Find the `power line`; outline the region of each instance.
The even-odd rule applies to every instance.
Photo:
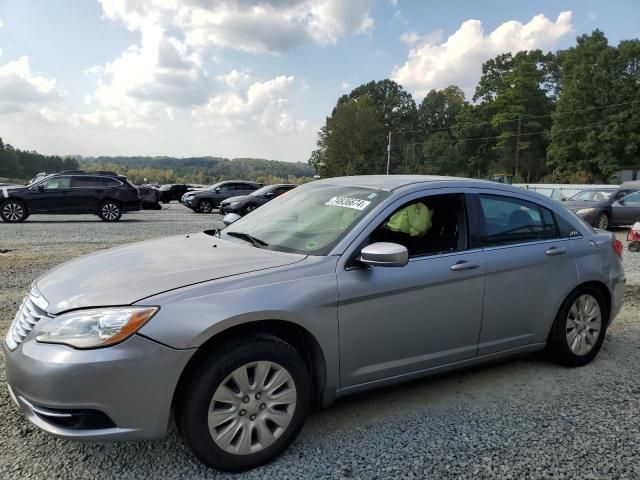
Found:
[[[508,120],[502,120],[495,123],[500,124],[519,122],[519,118],[523,120],[534,118],[556,117],[560,115],[565,115],[609,108],[618,106],[640,104],[640,100],[637,101],[623,102],[593,107],[562,112],[555,112],[551,114],[531,115],[520,115],[516,118]],[[408,134],[413,133],[447,131],[452,130],[453,126],[447,127],[428,129],[424,129],[404,131],[392,132],[392,135]],[[455,125],[458,126],[467,126],[496,125],[491,121],[482,121],[480,122],[469,122]]]
[[[537,132],[528,132],[516,134],[503,135],[479,137],[473,137],[460,139],[456,139],[445,141],[435,142],[435,144],[452,144],[471,141],[481,140],[502,139],[511,138],[519,136],[522,137],[526,136],[545,135],[550,134],[553,130],[545,130]],[[602,122],[584,126],[555,130],[554,133],[558,133],[581,130],[605,126],[609,126],[609,123]],[[401,147],[407,145],[421,145],[433,142],[410,142],[408,143],[390,145],[393,147]],[[640,121],[640,118],[639,118],[629,121]]]

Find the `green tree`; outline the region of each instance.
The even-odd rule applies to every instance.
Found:
[[[317,172],[323,177],[379,173],[385,173],[385,156],[384,152],[385,140],[385,128],[380,119],[379,113],[368,96],[364,95],[354,99],[339,102],[331,116],[326,119],[326,123],[320,130],[317,144],[318,148],[311,154],[310,163]]]
[[[621,42],[618,47],[611,47],[602,31],[596,30],[591,34],[578,37],[577,45],[562,53],[560,65],[560,95],[553,117],[553,125],[551,131],[551,144],[547,153],[548,164],[559,180],[606,181],[624,165],[637,165],[639,160],[639,104],[630,103],[640,100],[638,89],[640,82],[639,68],[640,60],[640,49],[638,40]]]
[[[495,150],[495,169],[514,174],[518,178],[524,178],[528,181],[539,178],[545,171],[546,150],[549,142],[546,133],[552,124],[550,114],[553,110],[553,97],[556,93],[557,70],[554,55],[550,53],[544,54],[539,50],[518,52],[514,55],[508,53],[500,55],[484,63],[481,77],[474,96],[474,101],[478,101],[484,106],[496,140],[493,146]]]

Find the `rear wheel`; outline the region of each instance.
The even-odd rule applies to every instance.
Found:
[[[606,302],[598,289],[591,287],[580,287],[569,295],[561,307],[553,324],[549,339],[548,346],[551,355],[557,362],[567,366],[579,366],[586,365],[596,356],[602,345],[606,331],[607,319]]]
[[[207,200],[201,200],[198,205],[198,211],[201,213],[211,213],[213,209],[213,204],[211,201]]]
[[[636,241],[632,241],[634,242],[630,242],[628,246],[628,250],[631,252],[639,252],[640,250],[640,242]]]
[[[246,470],[269,462],[287,448],[302,428],[310,407],[310,381],[305,362],[294,348],[278,338],[266,335],[249,337],[242,342],[229,344],[202,365],[191,378],[178,405],[176,421],[185,442],[204,463],[220,470],[231,471]]]
[[[608,228],[609,224],[609,217],[607,213],[605,212],[601,212],[596,218],[594,225],[595,227],[600,229],[605,230]]]
[[[253,211],[257,208],[255,205],[247,205],[249,206],[245,207],[244,212],[245,215]]]
[[[118,221],[122,215],[122,209],[119,203],[112,200],[108,200],[103,202],[100,206],[98,211],[98,215],[103,221],[112,222]]]
[[[27,210],[25,205],[21,202],[13,199],[9,199],[4,202],[0,205],[0,216],[4,222],[16,223],[24,221],[28,216]]]

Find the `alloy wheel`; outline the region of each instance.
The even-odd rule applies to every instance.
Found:
[[[249,213],[256,209],[257,208],[253,205],[250,205],[246,207],[246,213]]]
[[[24,209],[20,203],[16,202],[9,202],[4,205],[2,212],[4,217],[10,221],[18,221],[22,219],[24,215]]]
[[[212,204],[208,201],[203,201],[199,204],[199,208],[200,212],[205,213],[210,213],[213,209],[213,208]]]
[[[107,220],[114,220],[118,218],[120,212],[119,208],[116,204],[112,203],[107,203],[103,205],[101,210],[103,218]]]
[[[567,343],[572,353],[579,356],[583,356],[589,353],[594,347],[598,341],[602,327],[602,315],[599,303],[596,298],[589,294],[584,294],[576,298],[568,313],[566,324],[566,335]]]
[[[604,230],[606,230],[608,226],[608,222],[609,220],[607,215],[603,213],[598,218],[596,224],[597,228]]]
[[[215,391],[208,410],[208,421],[209,433],[218,447],[227,452],[238,455],[246,455],[259,452],[270,446],[285,432],[292,420],[296,407],[297,393],[295,383],[290,373],[281,365],[267,361],[259,361],[246,364],[235,370],[223,380]]]

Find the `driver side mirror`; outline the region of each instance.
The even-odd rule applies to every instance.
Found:
[[[394,267],[402,267],[408,265],[408,251],[406,247],[400,244],[383,242],[377,242],[364,247],[361,251],[359,261],[369,266]]]
[[[221,188],[219,187],[217,187],[214,192],[216,193],[220,193],[221,192]]]
[[[44,185],[40,184],[37,188],[38,192],[44,192],[45,190],[45,189]]]
[[[241,218],[241,216],[235,213],[229,213],[223,217],[223,223],[228,226],[235,222],[239,219]]]
[[[625,203],[624,197],[623,197],[619,199],[618,202],[619,204],[624,205]]]

